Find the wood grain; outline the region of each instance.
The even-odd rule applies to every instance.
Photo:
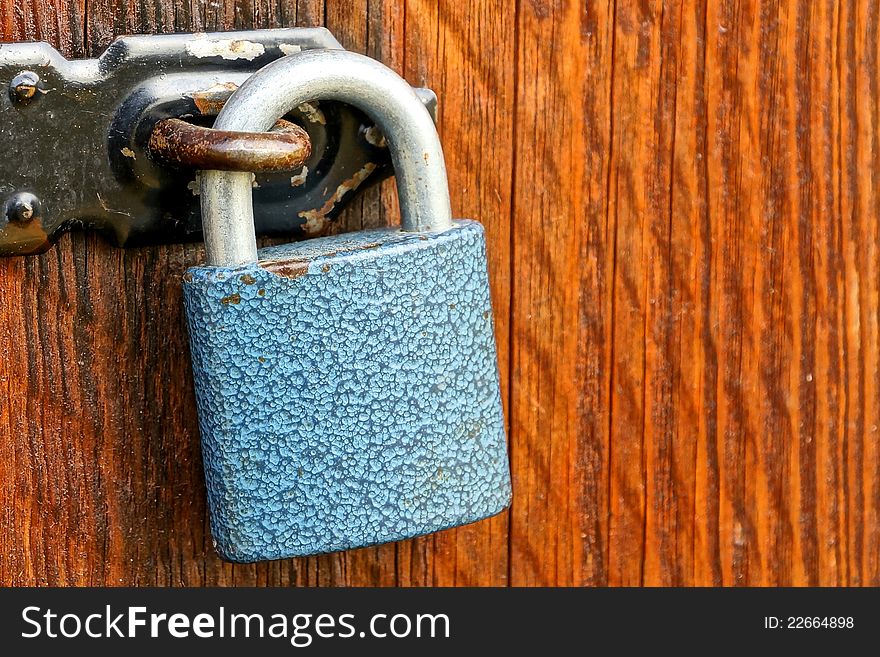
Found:
[[[72,234],[46,255],[0,262],[0,584],[121,585],[880,585],[880,282],[877,180],[880,176],[879,9],[870,0],[614,0],[344,1],[0,0],[3,40],[48,40],[70,57],[97,56],[118,34],[326,24],[347,48],[369,54],[440,94],[439,128],[446,149],[455,213],[480,219],[486,227],[515,492],[512,511],[483,523],[401,543],[329,556],[248,566],[225,565],[211,552],[178,277],[202,253],[198,245],[116,250],[92,235]],[[345,230],[396,221],[393,186],[369,191],[341,220]]]

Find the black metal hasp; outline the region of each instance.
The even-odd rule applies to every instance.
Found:
[[[255,222],[258,235],[301,237],[321,234],[359,190],[392,175],[391,158],[382,135],[362,112],[344,104],[326,101],[303,104],[265,136],[207,130],[231,93],[256,70],[281,56],[308,49],[341,49],[339,42],[324,28],[296,28],[219,33],[134,36],[117,39],[99,59],[68,61],[46,43],[0,44],[0,77],[9,92],[0,96],[0,199],[4,204],[0,220],[0,257],[46,252],[65,230],[79,228],[100,231],[118,246],[195,241],[202,236],[196,169],[213,167],[254,171]],[[415,90],[434,115],[437,99],[430,90]]]

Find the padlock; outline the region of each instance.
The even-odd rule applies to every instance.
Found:
[[[251,562],[337,551],[405,539],[480,520],[499,513],[510,504],[511,490],[483,230],[479,222],[452,220],[444,159],[434,122],[410,86],[390,69],[362,55],[330,50],[301,52],[275,61],[254,74],[229,98],[214,126],[226,130],[264,130],[300,104],[331,99],[359,107],[380,127],[392,152],[401,212],[401,227],[319,237],[256,251],[251,200],[252,177],[249,173],[205,171],[199,177],[208,265],[190,268],[183,279],[212,533],[217,551],[228,561]]]

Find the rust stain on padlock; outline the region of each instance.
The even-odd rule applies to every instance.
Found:
[[[309,265],[308,261],[302,260],[279,260],[275,261],[268,261],[260,262],[260,266],[267,271],[283,278],[292,279],[300,278],[308,273]]]
[[[313,259],[307,258],[290,258],[282,260],[263,260],[258,263],[263,269],[283,278],[296,279],[309,273]],[[365,244],[354,245],[350,247],[322,253],[321,256],[329,259],[342,255],[379,248],[382,244],[376,241]],[[328,273],[332,267],[328,262],[319,267],[322,273]]]
[[[226,305],[236,305],[240,304],[241,300],[241,294],[235,293],[225,297],[220,300],[221,304]]]

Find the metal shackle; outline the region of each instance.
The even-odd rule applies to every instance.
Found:
[[[441,144],[432,118],[409,84],[388,67],[368,57],[342,50],[309,50],[284,57],[269,64],[253,75],[232,94],[215,121],[215,129],[238,131],[266,131],[280,118],[305,102],[327,100],[345,102],[365,112],[381,129],[389,145],[397,183],[402,229],[406,231],[439,231],[451,227],[452,221],[446,169]],[[207,265],[231,267],[258,261],[253,215],[251,173],[204,170],[200,175],[200,192]]]

